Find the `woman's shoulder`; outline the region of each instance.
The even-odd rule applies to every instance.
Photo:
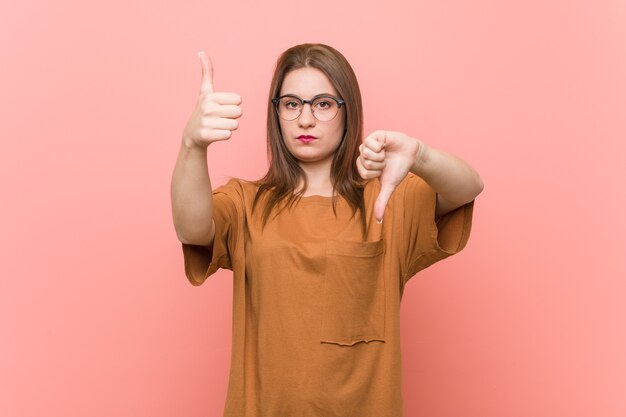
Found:
[[[253,200],[259,187],[257,181],[234,177],[230,177],[224,184],[214,188],[213,193],[214,194],[222,193],[243,201],[248,201],[252,198]]]
[[[244,190],[253,189],[255,190],[258,189],[257,181],[251,180],[235,177],[228,177],[228,179],[221,185],[215,188],[215,190],[222,188],[226,188],[231,189],[235,188]]]

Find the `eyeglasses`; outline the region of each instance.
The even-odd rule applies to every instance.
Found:
[[[305,103],[311,104],[312,113],[317,120],[324,122],[332,120],[337,114],[339,110],[345,103],[343,100],[324,94],[318,95],[309,100],[304,100],[295,95],[288,94],[271,100],[280,118],[289,121],[297,119],[301,114]]]

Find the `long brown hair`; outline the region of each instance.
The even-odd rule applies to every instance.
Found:
[[[333,157],[331,168],[331,182],[333,186],[333,210],[336,214],[336,193],[345,198],[351,207],[354,215],[359,211],[364,237],[366,232],[365,211],[363,192],[363,182],[356,168],[356,162],[363,129],[363,111],[360,91],[356,76],[346,58],[337,50],[327,45],[316,43],[305,43],[287,49],[278,59],[270,87],[267,111],[267,146],[269,169],[263,178],[255,182],[259,187],[253,203],[253,209],[265,193],[269,196],[262,213],[263,227],[267,222],[273,207],[285,203],[276,213],[288,206],[291,206],[301,198],[308,185],[306,176],[295,157],[290,153],[283,140],[278,117],[271,99],[279,96],[284,78],[291,71],[306,67],[316,68],[325,74],[339,95],[345,102],[345,126],[344,135]],[[301,181],[304,185],[299,191],[295,192]]]

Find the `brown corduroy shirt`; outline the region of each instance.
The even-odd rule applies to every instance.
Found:
[[[233,332],[230,375],[224,417],[402,417],[400,330],[400,303],[406,282],[419,271],[463,249],[469,238],[474,202],[467,203],[435,222],[436,192],[423,180],[410,172],[394,192],[386,208],[383,224],[378,224],[372,211],[380,188],[378,179],[368,181],[364,191],[367,231],[364,241],[358,214],[354,216],[347,202],[339,197],[334,215],[331,197],[314,195],[303,197],[294,208],[284,210],[261,228],[262,205],[251,211],[257,188],[251,183],[234,179],[213,191],[213,213],[216,229],[213,247],[182,244],[186,276],[193,285],[198,285],[220,268],[233,270]]]

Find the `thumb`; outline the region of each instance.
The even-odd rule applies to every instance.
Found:
[[[201,86],[200,91],[204,93],[213,93],[213,69],[212,62],[209,58],[204,51],[199,51],[198,55],[201,61],[202,67],[202,71]]]
[[[396,187],[395,185],[387,183],[381,183],[381,189],[378,196],[374,206],[374,214],[378,222],[381,223],[383,219],[385,208],[390,198]]]

